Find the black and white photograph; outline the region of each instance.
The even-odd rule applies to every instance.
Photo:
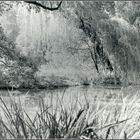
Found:
[[[0,1],[0,139],[68,139],[78,138],[79,139],[140,139],[140,1],[108,1],[110,0],[103,1],[99,0],[93,1],[45,1],[27,0],[25,1]]]

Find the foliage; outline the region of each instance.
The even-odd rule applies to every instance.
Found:
[[[15,50],[15,44],[8,38],[5,35],[2,27],[0,27],[1,32],[0,33],[0,47],[1,51],[0,58],[1,66],[2,80],[6,82],[9,86],[19,87],[20,86],[24,84],[22,83],[26,83],[26,86],[30,87],[34,82],[35,81],[34,74],[36,72],[36,68],[35,65],[32,60],[21,55]]]
[[[0,4],[0,15],[2,15],[5,11],[9,11],[12,7],[13,6],[12,3],[12,2],[7,1],[9,2],[1,1]]]
[[[127,76],[131,75],[131,71],[136,71],[136,73],[139,72],[139,48],[138,50],[139,43],[139,36],[138,32],[139,30],[138,26],[139,20],[139,2],[73,2],[69,3],[69,7],[64,10],[68,15],[68,19],[71,14],[71,19],[78,20],[79,20],[79,25],[81,29],[81,24],[80,20],[85,23],[85,27],[84,28],[82,27],[83,30],[85,34],[87,34],[90,39],[90,40],[93,44],[92,43],[93,48],[96,48],[96,44],[94,41],[96,38],[96,42],[101,42],[104,51],[105,57],[101,57],[102,55],[97,56],[97,58],[103,59],[104,60],[106,64],[105,64],[104,68],[110,69],[108,62],[113,66],[114,72],[115,73],[120,73],[120,71],[124,72]],[[98,65],[99,60],[96,61],[96,54],[98,55],[95,50],[94,52],[93,50],[93,54],[95,54],[94,58],[94,62]],[[119,71],[115,68],[119,67],[120,69]],[[99,48],[101,53],[103,51]],[[97,69],[100,69],[99,65]],[[135,23],[137,23],[137,27],[136,25]],[[133,19],[133,24],[132,22]]]
[[[16,62],[13,62],[11,61],[9,66],[8,67],[4,66],[2,68],[1,73],[2,71],[3,81],[5,81],[6,82],[8,86],[17,88],[21,87],[22,88],[32,88],[35,84],[35,79],[37,79],[33,76],[36,75],[33,73],[35,73],[32,67],[24,66],[18,66],[20,65]]]
[[[10,75],[15,75],[18,73],[23,81],[29,79],[30,83],[34,83],[36,73],[44,73],[41,66],[43,65],[47,71],[51,70],[50,66],[56,69],[60,68],[66,70],[70,67],[77,69],[78,68],[83,70],[86,66],[88,72],[93,71],[92,78],[97,76],[95,70],[103,77],[105,71],[112,73],[114,77],[121,77],[120,80],[131,79],[131,81],[138,79],[140,63],[139,52],[140,54],[139,44],[140,46],[139,37],[139,2],[100,2],[84,1],[62,2],[62,4],[58,11],[53,12],[45,10],[40,4],[49,7],[56,7],[59,2],[38,2],[38,6],[34,4],[22,1],[24,2],[1,2],[0,5],[1,5],[0,9],[3,11],[1,21],[2,26],[1,31],[1,53],[3,64],[0,66],[4,67],[4,63],[12,65],[14,63],[16,69],[17,67],[17,73],[12,68],[8,68],[11,73]],[[134,73],[136,73],[133,80],[129,77]],[[26,69],[30,71],[30,72],[26,74]],[[57,78],[62,76],[56,75]],[[31,77],[27,74],[31,73]],[[21,68],[23,72],[20,72]],[[83,77],[80,79],[84,79],[84,75]],[[16,80],[21,78],[15,78]],[[92,79],[88,77],[87,79]]]

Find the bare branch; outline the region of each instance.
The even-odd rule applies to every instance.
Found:
[[[59,3],[57,7],[48,7],[44,5],[41,4],[41,3],[34,1],[23,1],[25,2],[33,5],[38,6],[46,10],[55,11],[53,10],[58,10],[60,7],[62,3],[62,1]]]

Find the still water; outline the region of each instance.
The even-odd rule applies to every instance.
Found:
[[[12,96],[12,99],[14,94],[14,100],[17,101],[20,99],[21,104],[25,111],[32,115],[36,113],[40,106],[40,101],[44,99],[44,103],[51,107],[55,109],[58,105],[63,105],[63,107],[68,108],[73,107],[71,106],[76,107],[79,105],[83,105],[84,103],[95,104],[96,101],[100,101],[103,103],[111,102],[113,100],[118,99],[123,96],[129,95],[133,95],[133,93],[137,93],[138,92],[140,88],[138,87],[130,87],[125,90],[125,88],[117,87],[119,88],[109,87],[105,87],[99,86],[101,87],[85,86],[81,86],[77,87],[73,87],[57,89],[49,90],[29,91],[10,91],[10,95],[8,92],[9,91],[0,91],[0,94],[7,106],[10,106],[10,96]],[[2,106],[2,104],[0,101],[0,106]]]

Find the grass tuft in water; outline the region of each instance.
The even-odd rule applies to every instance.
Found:
[[[20,99],[16,100],[15,96],[10,93],[10,106],[7,105],[2,97],[0,97],[1,107],[4,116],[0,116],[0,138],[25,138],[34,139],[57,138],[79,138],[83,139],[87,138],[102,139],[122,139],[126,138],[131,139],[135,139],[140,137],[140,130],[139,132],[140,124],[140,116],[139,118],[140,110],[139,104],[140,102],[140,98],[138,95],[132,96],[122,97],[119,103],[114,100],[108,103],[101,102],[98,100],[93,103],[89,103],[85,97],[85,102],[81,105],[77,98],[75,105],[71,105],[69,109],[65,107],[60,99],[58,97],[56,107],[52,106],[52,104],[46,104],[43,98],[40,97],[40,104],[39,109],[34,116],[30,116],[29,114],[23,106]]]

